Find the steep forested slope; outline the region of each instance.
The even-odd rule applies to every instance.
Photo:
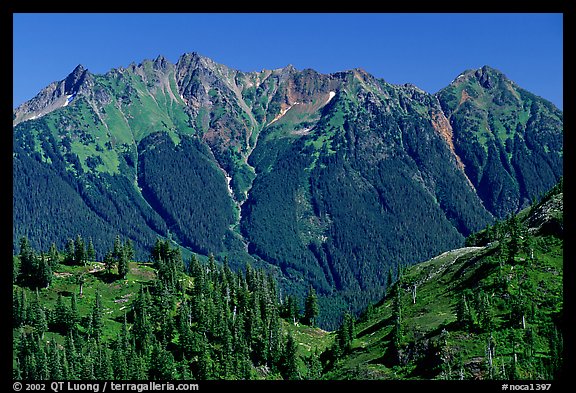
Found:
[[[248,73],[228,68],[193,52],[172,63],[161,57],[96,75],[79,65],[66,79],[50,84],[33,99],[14,110],[13,181],[14,185],[13,250],[18,253],[18,238],[27,236],[33,246],[45,251],[54,242],[60,248],[77,235],[92,239],[97,250],[102,250],[119,234],[132,240],[137,257],[143,261],[157,236],[175,241],[187,251],[205,255],[212,251],[220,261],[227,254],[237,269],[247,261],[281,273],[278,284],[286,290],[303,295],[311,284],[318,290],[324,323],[334,326],[343,309],[358,310],[384,293],[387,284],[384,273],[462,245],[466,236],[524,206],[554,184],[563,173],[562,113],[548,102],[521,89],[499,72],[488,67],[465,72],[435,96],[410,85],[392,85],[359,69],[326,75],[310,70],[299,71],[292,67]]]

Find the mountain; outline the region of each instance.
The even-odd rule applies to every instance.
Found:
[[[562,178],[539,202],[466,238],[466,247],[450,250],[390,275],[386,294],[376,303],[370,303],[358,319],[347,312],[339,329],[329,332],[314,326],[315,294],[309,290],[304,314],[295,310],[294,296],[282,301],[275,278],[261,269],[246,268],[246,272],[233,272],[228,264],[217,264],[213,257],[204,263],[193,257],[185,266],[179,248],[159,240],[150,251],[152,263],[131,261],[131,244],[118,238],[102,263],[89,256],[79,261],[52,248],[48,254],[40,254],[23,239],[19,255],[13,257],[13,378],[17,380],[82,380],[109,379],[166,380],[329,379],[436,380],[440,379],[561,381],[565,356],[564,339],[567,328],[563,299],[563,182]]]
[[[537,204],[468,238],[467,247],[451,250],[404,270],[382,300],[368,307],[361,317],[352,323],[348,340],[343,342],[342,326],[334,336],[336,344],[322,355],[325,367],[324,379],[456,379],[555,380],[560,378],[564,358],[563,339],[567,327],[563,311],[563,195],[561,182]]]
[[[248,73],[234,70],[193,52],[172,63],[162,57],[97,75],[79,65],[65,80],[50,84],[33,99],[14,110],[13,200],[14,250],[21,235],[29,238],[33,246],[46,251],[53,242],[60,248],[78,235],[92,240],[100,258],[118,233],[132,240],[138,259],[145,260],[157,237],[169,239],[189,253],[227,258],[235,270],[248,263],[273,271],[285,293],[305,294],[311,284],[319,293],[322,325],[334,327],[344,309],[356,311],[382,295],[386,288],[386,273],[463,245],[466,236],[523,207],[553,185],[563,173],[562,113],[548,102],[521,89],[496,70],[487,67],[465,72],[434,96],[412,85],[392,85],[359,69],[325,75],[309,69],[299,71],[292,67]]]

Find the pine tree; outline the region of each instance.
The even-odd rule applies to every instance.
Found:
[[[288,335],[283,355],[282,374],[283,378],[287,380],[296,380],[301,379],[299,374],[297,362],[297,349],[295,341],[291,333],[288,333]]]
[[[119,260],[121,257],[123,253],[123,247],[119,233],[115,238],[111,255],[115,260]]]
[[[177,379],[180,380],[191,380],[194,378],[192,372],[190,368],[190,363],[186,356],[183,356],[182,360],[176,363],[176,367]]]
[[[551,372],[553,379],[557,379],[562,376],[563,367],[564,363],[564,348],[562,332],[554,325],[551,330],[549,337],[549,343],[551,363]]]
[[[46,331],[48,331],[48,323],[46,313],[40,301],[38,291],[36,290],[34,299],[31,306],[30,319],[30,323],[34,328],[39,337],[43,338]]]
[[[119,336],[112,350],[111,361],[113,373],[113,379],[120,380],[124,380],[128,379],[128,374],[127,359],[124,353],[129,349],[124,346],[123,339]]]
[[[86,347],[79,359],[79,375],[80,379],[87,380],[96,380],[95,371],[95,365],[98,360],[94,358],[98,355],[95,354],[93,349],[94,345],[94,340],[90,340],[89,344]]]
[[[20,366],[20,362],[18,358],[17,358],[14,365],[13,372],[13,380],[19,381],[17,380],[23,380],[22,374]]]
[[[74,240],[68,238],[65,249],[65,254],[64,263],[69,265],[73,265],[75,262],[75,245]]]
[[[86,257],[87,261],[92,262],[96,260],[96,252],[93,243],[92,239],[90,236],[86,253]]]
[[[104,259],[104,263],[107,275],[109,276],[111,275],[116,263],[116,260],[113,253],[113,252],[108,251],[105,255]]]
[[[198,371],[197,375],[200,380],[206,380],[213,379],[213,363],[210,354],[210,350],[209,345],[203,337],[198,344],[198,349],[199,353],[198,358]]]
[[[17,357],[18,366],[20,371],[21,377],[24,380],[33,380],[37,379],[37,371],[36,356],[38,340],[35,339],[33,333],[25,333],[24,329],[20,329],[18,340]]]
[[[305,301],[304,321],[305,320],[307,325],[314,327],[316,323],[316,319],[319,313],[318,302],[317,296],[314,288],[311,286]]]
[[[13,327],[17,328],[22,326],[28,323],[28,316],[29,308],[26,295],[26,291],[24,288],[16,287],[13,293]]]
[[[27,237],[22,237],[19,242],[20,250],[19,257],[20,263],[19,276],[17,281],[25,286],[36,287],[36,278],[38,269],[37,264],[37,259],[35,255],[34,250],[30,247]]]
[[[15,257],[13,257],[12,260],[12,284],[17,284],[20,274],[20,265],[19,258]]]
[[[130,239],[126,239],[123,245],[123,249],[124,253],[126,256],[127,260],[132,260],[135,258],[135,254],[133,244],[131,240]]]
[[[456,309],[457,320],[459,325],[466,331],[470,332],[473,326],[473,322],[472,313],[470,306],[469,298],[470,294],[465,291],[461,295],[458,301]]]
[[[47,347],[49,351],[48,353],[49,365],[49,378],[52,380],[60,380],[64,379],[63,371],[62,362],[59,349],[55,341],[52,341],[51,345]]]
[[[86,263],[86,253],[84,241],[80,235],[78,234],[74,243],[74,264],[79,265],[85,265]]]
[[[55,243],[52,243],[50,248],[49,251],[49,264],[52,270],[56,269],[60,261],[59,254],[58,250]]]
[[[478,307],[478,321],[480,326],[483,330],[488,332],[492,330],[494,326],[493,315],[493,311],[491,303],[489,298],[487,294],[482,291],[480,291],[478,295],[478,301],[477,299]]]
[[[142,286],[139,293],[133,304],[134,318],[134,322],[132,331],[137,345],[136,349],[141,353],[146,351],[150,345],[152,336],[152,325],[150,320],[151,316],[151,302],[149,293]]]
[[[341,352],[346,353],[350,351],[352,342],[354,335],[353,331],[354,329],[354,321],[352,315],[347,311],[344,316],[342,324],[340,328],[337,333],[337,341],[339,348]]]
[[[80,377],[81,366],[79,357],[75,343],[72,333],[71,333],[66,336],[65,345],[64,345],[66,357],[68,368],[67,378],[72,379],[76,379]]]
[[[50,377],[49,364],[47,355],[45,349],[40,340],[38,340],[36,356],[37,371],[37,375],[39,380],[48,380]]]
[[[129,257],[130,253],[125,249],[127,248],[123,248],[123,251],[120,258],[117,261],[118,271],[118,275],[121,279],[125,279],[129,271]]]
[[[37,271],[35,279],[36,283],[35,287],[44,288],[48,288],[52,282],[53,274],[52,270],[50,267],[49,262],[45,256],[43,252],[37,262],[37,267],[38,271]]]
[[[282,308],[281,315],[282,317],[287,319],[295,325],[300,318],[300,313],[297,298],[293,295],[289,295],[286,299]]]
[[[516,214],[512,214],[506,222],[506,229],[510,237],[508,244],[508,263],[515,263],[515,259],[518,254],[524,246],[527,234]]]
[[[74,292],[71,297],[70,304],[69,320],[70,327],[70,331],[74,333],[77,331],[77,324],[80,323],[80,315],[78,309],[76,294]]]
[[[102,343],[98,343],[95,349],[96,355],[96,363],[94,369],[95,378],[98,380],[108,380],[113,378],[113,370],[109,352],[108,348]]]
[[[71,313],[68,307],[64,303],[63,298],[61,294],[59,294],[57,300],[54,311],[53,323],[57,331],[64,335],[68,334],[70,330],[71,326]]]
[[[95,298],[91,314],[91,322],[90,329],[91,335],[98,343],[102,336],[103,329],[104,325],[104,312],[100,292],[96,290]]]

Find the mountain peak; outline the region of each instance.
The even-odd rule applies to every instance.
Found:
[[[83,73],[88,70],[81,64],[78,64],[74,69],[71,74],[78,75],[82,74]]]
[[[64,81],[64,90],[65,94],[71,94],[76,93],[81,85],[86,79],[89,73],[87,69],[83,65],[79,64],[74,69],[66,78]]]
[[[158,57],[154,60],[153,64],[154,68],[159,69],[165,70],[168,66],[169,62],[163,55],[158,55]]]
[[[474,75],[482,87],[489,89],[496,85],[496,80],[507,80],[506,76],[500,71],[489,66],[485,65],[474,72]]]

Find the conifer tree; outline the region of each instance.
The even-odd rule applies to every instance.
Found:
[[[129,271],[129,258],[130,252],[124,248],[120,258],[117,261],[118,271],[118,275],[121,279],[125,279]]]
[[[318,315],[319,310],[318,305],[318,301],[315,289],[311,286],[308,294],[306,298],[305,303],[304,319],[307,325],[314,327],[316,323],[316,319]]]
[[[55,243],[52,243],[50,248],[49,251],[49,264],[52,270],[56,269],[59,263],[60,259],[58,250]]]
[[[66,337],[64,346],[65,350],[66,358],[68,366],[68,370],[67,377],[70,379],[76,379],[80,377],[81,365],[74,338],[71,332]]]
[[[198,358],[198,378],[202,380],[208,380],[213,379],[213,363],[211,357],[209,345],[203,337],[198,344],[198,349],[199,353]]]
[[[49,374],[49,379],[54,380],[60,380],[64,379],[62,364],[61,355],[60,357],[60,352],[55,341],[51,341],[53,342],[48,346]]]
[[[74,243],[74,263],[77,265],[85,265],[86,263],[86,253],[84,241],[80,235],[78,234]]]
[[[113,249],[111,254],[112,256],[115,260],[119,260],[121,257],[123,253],[123,246],[121,240],[120,235],[116,235],[113,246]]]
[[[299,374],[297,360],[297,349],[295,341],[291,333],[288,333],[287,339],[283,355],[283,362],[281,370],[283,378],[287,380],[296,380],[301,379]]]
[[[107,252],[104,258],[104,263],[107,275],[110,276],[112,273],[113,268],[115,267],[116,261],[113,252],[108,251],[110,252]]]
[[[64,263],[69,265],[73,265],[75,262],[75,245],[74,240],[68,238],[65,249],[65,254]]]
[[[151,314],[151,305],[150,296],[147,290],[142,286],[138,295],[138,296],[133,304],[134,318],[134,322],[132,331],[137,345],[137,350],[141,353],[146,351],[150,345],[153,331],[152,330],[152,325],[150,320]]]
[[[123,250],[127,260],[132,260],[135,258],[135,254],[133,244],[131,240],[130,239],[126,239],[123,245]]]
[[[489,298],[487,294],[482,291],[479,292],[477,301],[478,305],[478,321],[481,328],[485,331],[490,331],[494,328],[493,313],[492,306]]]
[[[96,379],[94,365],[96,364],[95,355],[92,350],[93,344],[93,340],[90,340],[90,344],[86,348],[82,355],[81,360],[79,363],[79,375],[80,379],[87,380],[92,380]]]
[[[178,371],[179,379],[182,380],[193,380],[194,378],[193,374],[190,368],[190,363],[186,358],[184,355],[183,358],[178,364]]]
[[[347,311],[344,316],[342,324],[340,328],[337,333],[337,339],[338,345],[340,350],[344,353],[348,352],[351,348],[352,341],[354,336],[353,330],[354,328],[354,321],[352,315]]]
[[[36,263],[37,269],[35,280],[35,288],[48,288],[52,282],[53,274],[52,270],[50,267],[49,262],[46,258],[44,253],[42,253],[39,259]]]
[[[521,250],[524,246],[527,236],[526,232],[523,226],[518,218],[516,214],[511,214],[506,223],[506,229],[510,237],[508,244],[508,263],[514,263],[516,257]]]
[[[91,314],[91,323],[90,327],[91,335],[98,343],[102,336],[103,329],[104,325],[104,312],[100,292],[96,290],[95,298]]]
[[[471,307],[470,302],[470,293],[465,291],[461,295],[458,301],[456,309],[457,320],[461,327],[466,331],[470,331],[473,326],[473,320]]]
[[[39,337],[43,338],[46,331],[48,331],[48,323],[46,313],[40,301],[38,291],[36,290],[34,299],[32,303],[30,315],[30,323],[34,328]]]
[[[77,324],[80,323],[80,315],[78,309],[76,294],[74,293],[73,293],[70,300],[70,306],[69,319],[70,329],[74,334],[77,330]]]
[[[57,300],[54,311],[54,315],[53,322],[56,330],[65,335],[70,331],[71,327],[71,313],[68,307],[64,303],[63,298],[61,294],[59,294]]]
[[[26,291],[24,288],[16,287],[13,293],[13,327],[20,327],[28,323],[28,308],[29,308],[26,295]]]
[[[93,243],[92,239],[90,236],[86,252],[86,260],[89,262],[94,262],[96,259],[96,252]]]
[[[47,380],[50,378],[50,374],[48,358],[44,346],[38,338],[37,350],[36,354],[37,376],[37,380]]]
[[[17,257],[13,257],[12,260],[12,284],[17,284],[20,274],[20,263],[18,258]]]
[[[116,342],[113,348],[111,361],[113,373],[113,379],[118,380],[124,380],[128,379],[127,359],[125,355],[127,348],[123,346],[123,340],[119,337]]]
[[[20,247],[20,251],[19,255],[20,263],[19,276],[17,281],[21,283],[22,285],[34,288],[38,288],[38,281],[39,271],[38,260],[26,237],[22,237],[19,243]]]

